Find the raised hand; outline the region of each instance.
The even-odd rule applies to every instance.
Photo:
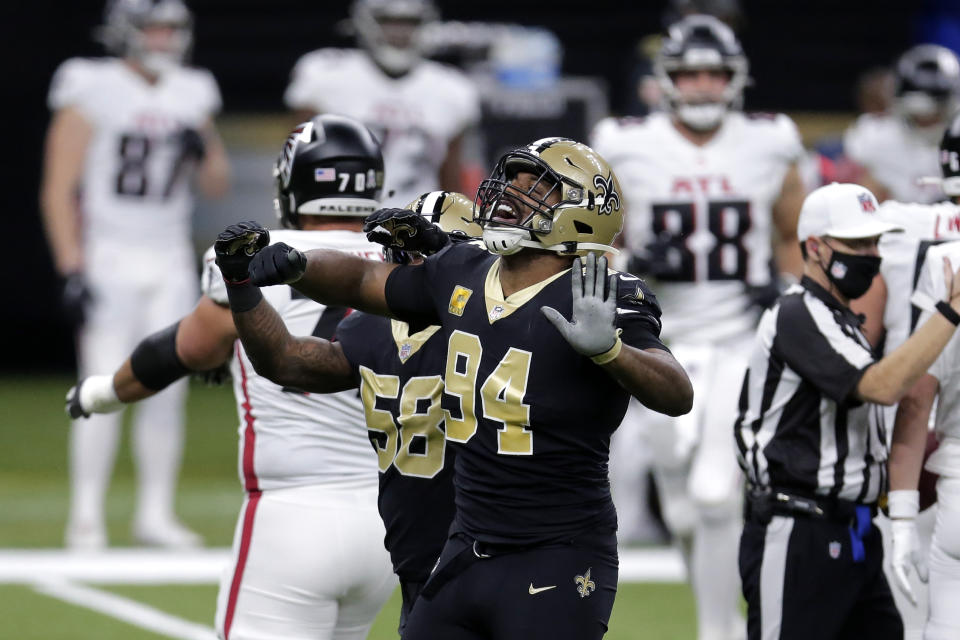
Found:
[[[217,263],[225,280],[228,284],[236,284],[249,280],[248,267],[254,256],[269,244],[269,231],[254,221],[249,221],[230,225],[218,235],[214,245]]]
[[[431,222],[422,215],[410,209],[385,208],[377,211],[367,217],[364,223],[363,230],[370,241],[391,249],[398,249],[410,252],[417,252],[426,256],[437,252],[449,243],[448,235],[437,225]]]
[[[261,287],[282,284],[289,284],[299,280],[306,270],[307,258],[302,252],[284,243],[279,242],[259,252],[252,260],[248,269],[252,284]]]
[[[578,353],[590,357],[606,353],[616,345],[618,337],[615,325],[616,309],[617,274],[607,276],[607,257],[596,258],[595,254],[591,253],[586,256],[586,265],[583,269],[579,256],[574,262],[571,275],[573,303],[571,320],[568,322],[557,310],[550,307],[541,307],[541,311]]]

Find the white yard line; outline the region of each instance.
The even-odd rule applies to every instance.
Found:
[[[222,572],[230,562],[230,551],[226,549],[203,549],[188,551],[173,551],[149,549],[119,548],[96,552],[77,552],[47,549],[0,549],[0,583],[32,583],[42,580],[67,580],[104,584],[218,584]]]
[[[72,604],[90,609],[164,636],[181,640],[216,640],[217,636],[212,628],[182,619],[133,600],[86,586],[63,581],[48,580],[34,585],[34,589],[40,593]]]
[[[99,552],[87,553],[53,550],[0,549],[0,583],[21,583],[30,584],[47,580],[72,581],[101,584],[217,584],[224,569],[231,560],[230,549],[203,549],[191,551],[175,551],[129,548],[116,548]],[[682,582],[686,577],[681,555],[674,549],[666,546],[638,549],[620,549],[620,582]]]

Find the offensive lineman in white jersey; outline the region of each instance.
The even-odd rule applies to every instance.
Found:
[[[689,16],[672,26],[655,65],[669,108],[640,120],[603,120],[595,129],[592,145],[608,159],[622,182],[628,206],[624,240],[631,256],[631,270],[658,278],[658,298],[671,326],[662,334],[698,389],[693,412],[669,425],[660,423],[646,435],[654,449],[654,470],[668,527],[682,544],[696,597],[700,640],[744,637],[744,625],[738,610],[737,541],[741,527],[739,474],[729,435],[756,316],[751,310],[751,290],[773,287],[772,258],[782,272],[799,273],[796,221],[804,193],[796,163],[804,152],[795,125],[785,115],[748,116],[738,110],[747,76],[747,62],[732,31],[713,17]],[[651,416],[635,417],[652,424]]]
[[[229,184],[229,163],[210,118],[220,109],[220,93],[209,71],[182,66],[192,40],[192,16],[181,0],[114,0],[107,5],[101,38],[118,57],[68,59],[59,67],[50,85],[49,104],[54,113],[47,135],[41,208],[46,232],[58,273],[65,278],[64,311],[79,328],[78,365],[82,375],[116,368],[141,335],[156,330],[185,314],[196,299],[196,259],[191,241],[192,181],[208,196],[222,196]],[[201,538],[178,523],[173,513],[174,493],[182,450],[184,383],[138,407],[132,441],[139,483],[133,534],[138,542],[168,546],[198,545]],[[73,423],[70,446],[71,503],[65,543],[72,548],[101,548],[107,544],[104,502],[119,438],[120,414]]]
[[[321,49],[306,54],[297,62],[284,97],[286,104],[304,120],[317,113],[337,113],[358,119],[371,128],[382,142],[387,177],[385,206],[401,207],[426,192],[442,189],[457,192],[465,191],[461,182],[461,153],[465,131],[477,124],[480,114],[478,93],[470,80],[457,69],[421,58],[421,42],[424,25],[436,19],[436,10],[431,0],[356,0],[352,7],[352,21],[363,49]]]
[[[960,616],[955,608],[960,592],[960,466],[960,432],[957,406],[960,369],[960,345],[952,339],[929,371],[901,401],[896,418],[889,461],[890,475],[889,509],[892,552],[890,556],[898,607],[903,613],[907,640],[921,637],[931,640],[954,638],[960,634]],[[885,322],[889,313],[894,292],[903,292],[895,297],[905,335],[937,309],[935,295],[945,290],[941,267],[945,258],[953,264],[960,263],[960,134],[960,116],[955,116],[941,138],[939,153],[943,192],[950,197],[950,202],[925,206],[915,205],[905,209],[900,219],[906,221],[912,218],[926,221],[927,241],[916,242],[918,249],[909,255],[909,282],[887,284],[886,289],[890,292],[885,311]],[[937,508],[920,513],[918,484],[927,442],[928,424],[934,402],[939,397],[934,428],[940,446],[927,461],[926,470],[941,476],[937,482]],[[929,545],[929,590],[921,584],[927,581],[927,549]],[[918,574],[919,582],[909,578],[914,570]],[[930,536],[930,517],[935,518]],[[903,298],[912,292],[909,302]]]
[[[866,175],[859,178],[858,182],[869,188],[881,202],[891,199],[907,202],[929,203],[943,199],[945,193],[936,185],[918,181],[923,177],[936,175],[938,171],[937,145],[947,121],[957,107],[957,96],[960,91],[960,63],[954,53],[945,47],[931,44],[922,44],[909,49],[898,60],[895,67],[896,86],[892,112],[884,115],[864,114],[845,132],[843,141],[845,154],[865,171]]]
[[[116,374],[86,378],[68,393],[68,410],[74,417],[111,410],[146,397],[190,372],[212,369],[230,360],[240,423],[239,471],[246,494],[233,543],[233,562],[221,579],[216,618],[217,631],[224,640],[289,637],[339,640],[364,639],[376,615],[397,584],[383,541],[385,530],[377,509],[378,465],[368,439],[362,406],[355,390],[330,389],[327,395],[281,387],[258,375],[239,341],[227,299],[227,286],[210,248],[205,257],[201,299],[194,310],[179,322],[143,340]],[[287,230],[271,233],[271,239],[305,250],[328,247],[372,259],[383,259],[380,247],[368,241],[362,231],[363,218],[377,209],[383,181],[383,162],[378,141],[360,122],[340,116],[324,115],[302,124],[289,135],[275,168],[277,214]],[[262,290],[292,334],[331,338],[348,309],[322,306],[283,285]]]

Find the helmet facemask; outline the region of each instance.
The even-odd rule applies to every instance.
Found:
[[[481,228],[485,244],[491,252],[507,256],[526,247],[568,256],[584,255],[588,252],[617,252],[612,243],[622,227],[624,206],[620,186],[609,164],[590,147],[570,139],[553,137],[541,139],[506,154],[498,162],[491,176],[479,186],[473,219]]]
[[[900,57],[895,68],[895,94],[893,109],[922,141],[930,145],[936,145],[948,120],[958,106],[957,97],[960,92],[960,62],[950,50],[937,45],[923,44],[911,48]]]
[[[104,43],[109,50],[120,56],[132,59],[148,73],[159,77],[183,65],[189,56],[193,41],[193,16],[181,0],[161,0],[150,2],[137,2],[133,0],[116,0],[107,7],[104,25],[95,32],[96,37]],[[164,35],[157,33],[156,28],[170,31]]]
[[[732,31],[713,17],[705,16],[692,16],[672,26],[668,37],[655,61],[654,70],[664,96],[667,108],[686,126],[696,131],[711,131],[719,127],[728,111],[741,109],[743,92],[748,80],[748,64]],[[720,95],[689,98],[678,89],[675,79],[678,73],[700,71],[719,71],[725,72],[728,80]]]
[[[547,248],[537,239],[537,233],[549,233],[553,227],[554,210],[561,204],[564,179],[539,158],[521,149],[502,156],[490,177],[482,181],[478,190],[474,212],[474,221],[481,226],[485,243],[491,252],[506,255],[518,252],[524,247]],[[513,183],[521,172],[535,176],[528,186],[520,186]],[[555,201],[554,205],[549,204],[550,199]]]
[[[353,7],[352,18],[358,39],[381,68],[391,75],[402,75],[410,71],[423,58],[423,28],[429,22],[436,19],[436,12],[431,3],[421,0],[394,1],[390,2],[379,0],[358,0]]]

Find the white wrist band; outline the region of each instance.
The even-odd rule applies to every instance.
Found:
[[[89,413],[108,413],[116,411],[123,407],[123,403],[118,399],[114,388],[112,375],[96,375],[84,379],[80,389],[80,403],[82,408]]]
[[[887,500],[889,517],[892,519],[908,519],[915,518],[919,512],[919,491],[915,490],[895,490],[888,493]]]

